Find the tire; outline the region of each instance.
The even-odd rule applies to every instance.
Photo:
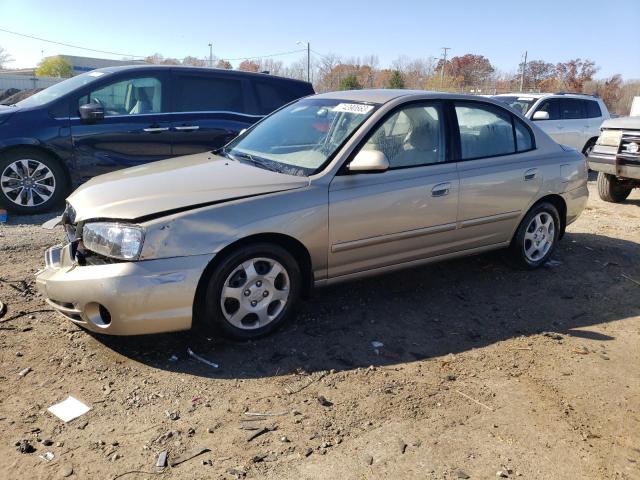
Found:
[[[224,257],[211,272],[208,277],[201,308],[195,325],[208,331],[238,340],[251,340],[270,334],[292,316],[300,296],[302,277],[300,268],[294,257],[280,246],[268,243],[255,243],[233,251]]]
[[[592,150],[595,145],[597,139],[590,139],[586,144],[582,152],[585,157],[588,157]]]
[[[546,201],[533,206],[522,220],[516,232],[509,248],[509,255],[514,265],[520,268],[532,270],[541,266],[551,257],[559,240],[561,229],[561,221],[558,211],[554,205]]]
[[[14,150],[0,156],[0,205],[12,212],[20,214],[31,214],[45,212],[60,204],[67,194],[68,184],[65,169],[57,159],[43,152],[33,149],[23,148]]]
[[[606,174],[602,172],[598,172],[597,183],[598,192],[601,199],[606,202],[617,203],[624,201],[628,197],[631,192],[632,188],[621,186],[618,179],[614,175]]]

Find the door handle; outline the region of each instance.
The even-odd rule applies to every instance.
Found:
[[[435,185],[432,189],[431,192],[431,196],[434,197],[440,197],[448,195],[450,192],[451,185],[448,181],[447,183],[443,183]]]
[[[169,128],[167,127],[148,127],[143,129],[146,132],[152,133],[156,133],[169,130]]]
[[[529,181],[535,179],[537,175],[537,169],[535,168],[533,168],[526,171],[525,170],[524,177],[524,181]]]
[[[177,126],[173,128],[177,131],[194,131],[199,129],[200,127],[196,125],[192,125],[190,126]]]

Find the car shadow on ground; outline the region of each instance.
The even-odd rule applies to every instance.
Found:
[[[535,271],[514,270],[505,263],[500,252],[445,262],[318,290],[310,301],[303,302],[295,319],[273,335],[253,342],[233,342],[185,333],[132,337],[94,336],[97,340],[123,355],[154,368],[212,378],[252,378],[287,374],[295,371],[348,370],[362,367],[400,364],[479,348],[515,337],[523,337],[524,346],[528,336],[550,331],[586,340],[610,341],[613,337],[584,328],[640,314],[640,306],[637,301],[638,286],[624,277],[640,278],[640,261],[637,243],[594,234],[568,233],[555,251],[553,264]],[[217,370],[188,356],[187,348],[221,366]],[[371,342],[382,342],[383,347],[374,348]],[[606,298],[615,298],[617,302],[607,302]]]

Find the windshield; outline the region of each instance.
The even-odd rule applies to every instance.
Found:
[[[494,99],[507,104],[509,106],[525,115],[537,100],[537,98],[524,96],[493,96]]]
[[[296,102],[280,110],[263,120],[245,135],[239,137],[224,148],[221,153],[235,160],[244,161],[260,167],[292,175],[307,176],[321,169],[337,150],[372,113],[375,109],[374,105],[331,99],[307,98]]]
[[[58,99],[70,92],[94,81],[104,74],[104,72],[97,71],[93,71],[70,78],[45,89],[17,103],[16,106],[23,107],[37,107]]]

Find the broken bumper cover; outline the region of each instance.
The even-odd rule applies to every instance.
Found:
[[[194,300],[197,286],[203,272],[213,255],[203,255],[131,262],[121,262],[101,265],[79,266],[71,258],[70,246],[50,248],[45,255],[46,267],[36,274],[36,282],[39,290],[45,297],[48,304],[71,321],[93,332],[116,335],[130,335],[158,333],[191,329]]]

